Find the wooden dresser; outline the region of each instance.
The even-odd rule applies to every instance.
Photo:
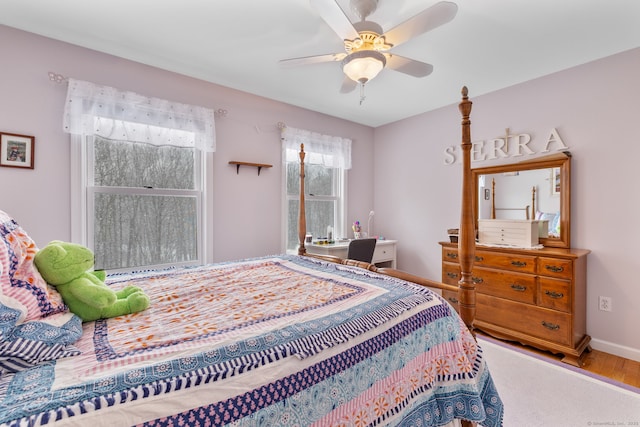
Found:
[[[476,314],[475,327],[498,338],[520,342],[541,349],[564,355],[563,362],[582,367],[585,351],[589,351],[590,336],[586,334],[586,270],[588,250],[551,248],[535,249],[518,249],[477,246],[472,274],[476,289]],[[457,286],[460,278],[457,243],[439,242],[442,246],[442,283]],[[456,307],[458,295],[453,291],[443,291],[443,295]]]

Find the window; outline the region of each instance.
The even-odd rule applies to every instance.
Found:
[[[169,146],[159,146],[94,137],[90,147],[87,162],[89,176],[94,175],[87,186],[88,212],[88,242],[94,251],[96,268],[110,270],[155,265],[168,265],[200,263],[200,240],[202,195],[197,167],[199,154],[195,149]]]
[[[315,164],[305,164],[305,204],[307,233],[311,233],[315,238],[326,237],[327,226],[333,227],[335,236],[345,236],[343,215],[344,207],[343,189],[344,171],[339,168],[330,168]],[[287,251],[294,251],[298,248],[299,174],[300,167],[299,162],[287,162],[286,168],[287,196]]]
[[[65,115],[65,127],[72,135],[72,240],[92,248],[95,255],[95,269],[128,270],[175,265],[203,264],[204,260],[204,199],[203,185],[205,172],[203,166],[204,151],[213,151],[213,112],[202,108],[171,103],[72,80],[70,84]],[[123,106],[124,100],[132,102]]]
[[[283,144],[285,172],[286,227],[286,251],[295,251],[298,246],[299,168],[299,160],[300,142],[305,146],[305,205],[307,232],[312,234],[314,238],[327,237],[327,226],[333,227],[335,237],[346,236],[346,211],[345,207],[346,171],[350,166],[350,158],[351,140],[321,135],[293,128],[284,128],[283,133]]]

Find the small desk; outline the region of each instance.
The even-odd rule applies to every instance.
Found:
[[[397,240],[377,240],[375,249],[372,261],[372,263],[380,267],[387,267],[396,268],[396,252]],[[330,255],[345,259],[347,256],[349,241],[339,242],[333,244],[320,245],[318,244],[304,244],[307,252],[320,255]]]

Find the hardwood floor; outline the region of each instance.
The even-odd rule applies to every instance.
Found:
[[[599,351],[593,350],[587,357],[585,363],[585,369],[589,371],[621,382],[630,385],[640,388],[640,362],[627,359]]]
[[[586,371],[606,377],[635,387],[640,388],[640,362],[624,358],[593,349],[585,358],[585,363],[583,367]],[[562,356],[543,351],[524,345],[518,343],[502,341],[515,347],[555,360],[560,361]],[[476,331],[480,336],[484,335],[481,331]]]

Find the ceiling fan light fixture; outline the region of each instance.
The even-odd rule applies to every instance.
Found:
[[[350,79],[363,84],[374,78],[383,69],[386,64],[386,57],[381,53],[374,51],[367,50],[365,51],[358,51],[350,54],[343,59],[342,63],[343,71]]]

